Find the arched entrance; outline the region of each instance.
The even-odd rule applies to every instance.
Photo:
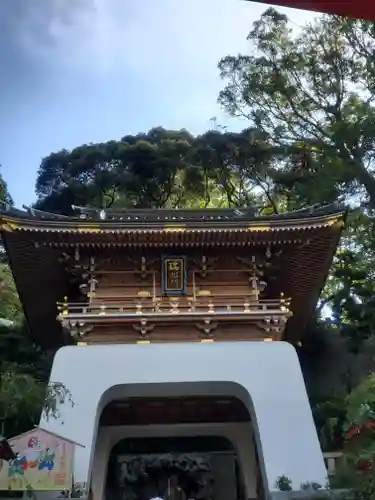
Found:
[[[254,476],[253,482],[258,482],[255,463],[244,463],[249,454],[244,446],[252,447],[250,414],[244,404],[238,399],[232,396],[205,396],[135,398],[111,401],[104,409],[99,420],[99,433],[106,429],[117,430],[117,443],[111,450],[108,462],[105,489],[106,500],[121,498],[125,500],[146,500],[152,496],[160,496],[165,497],[172,482],[177,478],[179,486],[184,492],[184,498],[195,498],[201,500],[243,500],[248,497],[243,472],[246,471],[248,483],[250,475]],[[248,437],[241,444],[241,436]],[[231,437],[231,432],[236,438],[234,443]]]
[[[72,392],[75,403],[73,407],[66,405],[59,408],[61,420],[41,418],[41,427],[80,444],[75,453],[74,472],[75,481],[92,485],[93,500],[102,500],[109,454],[112,447],[121,439],[128,437],[155,437],[156,429],[160,436],[171,436],[171,430],[179,430],[178,435],[224,435],[230,439],[236,448],[242,468],[248,499],[257,498],[254,480],[255,466],[253,436],[258,449],[264,487],[267,494],[277,491],[276,482],[281,475],[287,476],[296,490],[305,482],[325,484],[327,475],[297,355],[291,346],[282,342],[221,342],[205,344],[191,342],[181,345],[167,344],[65,347],[56,353],[50,380],[59,380]],[[159,396],[172,397],[182,396],[215,396],[219,398],[231,395],[243,401],[251,416],[251,422],[186,424],[130,425],[104,425],[104,417],[99,425],[104,408],[114,400],[125,402],[134,397],[154,398]],[[82,366],[86,371],[82,377]]]

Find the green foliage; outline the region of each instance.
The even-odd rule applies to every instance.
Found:
[[[292,491],[292,483],[291,479],[283,475],[279,477],[278,478],[275,486],[281,491]]]
[[[250,55],[227,56],[220,61],[219,68],[226,85],[219,97],[219,101],[227,112],[233,116],[245,117],[261,131],[266,134],[275,145],[282,146],[290,153],[289,161],[285,162],[276,179],[280,188],[285,190],[292,203],[303,203],[306,198],[320,203],[336,200],[339,196],[360,195],[375,207],[375,179],[373,175],[374,128],[375,124],[373,54],[374,30],[360,22],[352,22],[333,16],[323,16],[298,30],[293,30],[287,17],[270,8],[253,25],[248,37],[252,49]],[[365,46],[363,50],[359,50],[357,40]]]
[[[332,478],[332,487],[351,489],[355,500],[372,500],[375,496],[375,431],[372,424],[375,414],[375,374],[371,374],[364,379],[349,395],[346,400],[346,421],[343,430],[345,438],[344,450],[344,457],[339,466],[336,473]],[[351,431],[350,435],[347,431]]]
[[[0,435],[13,436],[29,429],[38,422],[42,411],[47,418],[59,418],[58,404],[62,401],[72,402],[70,393],[65,387],[58,383],[48,384],[49,375],[53,353],[43,352],[29,337],[22,310],[10,268],[6,263],[0,261],[0,402]]]
[[[340,329],[341,334],[348,338],[348,345],[351,350],[356,353],[360,351],[364,341],[373,336],[375,332],[375,324],[372,311],[375,304],[375,240],[373,235],[374,229],[374,218],[372,213],[357,212],[352,214],[331,270],[331,274],[326,287],[327,302],[331,305],[333,313],[333,319]]]
[[[25,324],[21,322],[8,326],[0,325],[0,435],[12,436],[28,430],[39,421],[42,410],[47,418],[59,418],[58,404],[64,401],[72,403],[72,397],[68,390],[62,385],[58,383],[48,384],[50,369],[52,362],[53,353],[42,351],[39,346],[35,345],[30,338]]]
[[[76,148],[70,152],[65,150],[50,155],[43,160],[39,170],[36,186],[39,208],[67,214],[71,212],[71,205],[88,205],[102,207],[135,207],[139,208],[152,207],[178,206],[185,196],[189,196],[189,181],[185,176],[186,156],[190,149],[193,138],[187,131],[167,131],[161,128],[154,128],[147,134],[139,134],[135,136],[125,136],[121,141],[110,141],[106,143],[84,145]]]
[[[375,248],[374,229],[375,185],[374,168],[375,113],[374,100],[375,77],[374,64],[375,32],[373,23],[322,15],[315,21],[295,30],[286,16],[270,7],[253,25],[248,37],[250,51],[247,55],[225,56],[219,63],[219,69],[226,86],[219,95],[219,102],[230,115],[245,118],[263,139],[273,156],[266,166],[266,173],[272,196],[283,209],[297,209],[305,206],[343,200],[360,204],[364,209],[350,215],[346,229],[315,315],[315,321],[310,322],[300,349],[301,361],[306,365],[317,359],[324,348],[324,338],[337,333],[347,339],[348,350],[356,354],[362,354],[370,348],[375,326],[373,317]]]
[[[278,211],[277,197],[272,194],[272,179],[269,173],[277,159],[283,156],[283,152],[269,143],[267,136],[256,129],[246,129],[239,134],[213,130],[195,138],[186,131],[172,131],[156,128],[145,134],[124,137],[121,141],[113,141],[103,144],[84,145],[69,152],[65,150],[50,155],[41,162],[36,185],[38,199],[36,208],[71,215],[71,206],[158,208],[240,206],[259,205],[274,212]]]
[[[0,316],[1,319],[5,319],[18,324],[22,321],[23,316],[22,309],[17,293],[11,271],[7,264],[0,263]]]
[[[332,396],[330,399],[316,402],[313,402],[313,413],[314,419],[322,449],[325,451],[340,450],[343,445],[343,436],[347,410],[346,409],[346,400],[344,397],[336,396]]]
[[[0,200],[11,205],[13,204],[13,200],[8,190],[7,184],[4,179],[2,175],[0,173]],[[0,166],[1,168],[1,164]]]
[[[59,404],[66,401],[73,404],[72,398],[70,393],[61,383],[52,383],[48,385],[29,374],[13,371],[1,372],[0,387],[0,421],[2,428],[0,431],[1,435],[5,435],[11,428],[15,429],[19,423],[23,423],[28,420],[32,422],[38,421],[42,411],[46,418],[59,418]]]
[[[349,426],[355,423],[363,424],[370,419],[375,419],[375,373],[374,373],[367,376],[360,385],[356,387],[350,394],[347,399],[347,420]],[[374,458],[375,456],[375,446],[374,448]]]

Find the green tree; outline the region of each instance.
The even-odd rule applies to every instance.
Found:
[[[239,207],[257,205],[276,214],[280,207],[273,188],[272,172],[275,164],[283,153],[280,149],[271,144],[266,135],[255,128],[248,128],[239,133],[216,130],[209,131],[201,136],[197,137],[193,144],[192,161],[199,168],[200,178],[200,185],[204,187],[205,206],[229,206]]]
[[[297,30],[292,29],[286,16],[269,8],[254,25],[248,36],[251,51],[250,55],[226,56],[219,63],[220,74],[227,84],[219,96],[219,102],[230,115],[244,117],[254,126],[269,137],[270,142],[284,149],[288,158],[280,164],[274,176],[275,182],[288,197],[293,206],[305,204],[305,196],[317,203],[334,201],[341,197],[359,196],[375,208],[374,148],[375,142],[374,75],[374,58],[375,36],[373,24],[356,21],[350,21],[334,16],[323,16]]]
[[[15,370],[0,373],[0,435],[11,436],[21,431],[29,430],[32,424],[38,422],[42,412],[46,418],[60,418],[59,405],[62,403],[68,403],[73,404],[72,396],[62,383],[46,383],[37,379],[33,375]]]
[[[7,184],[4,179],[2,175],[0,173],[0,201],[7,203],[11,205],[13,204],[13,200],[9,192]],[[1,164],[0,167],[1,169]]]
[[[192,136],[186,131],[168,131],[159,127],[151,130],[146,134],[139,134],[135,136],[125,136],[119,141],[111,141],[101,144],[93,144],[80,146],[69,152],[65,150],[50,155],[42,161],[36,182],[37,208],[65,214],[71,213],[71,205],[81,205],[107,208],[114,207],[152,208],[183,205],[190,188],[189,180],[186,176],[186,157],[191,148]]]
[[[365,341],[372,337],[375,338],[375,321],[373,315],[375,303],[375,253],[374,218],[372,214],[361,211],[354,211],[349,218],[348,225],[340,243],[339,250],[336,255],[322,298],[331,308],[333,322],[344,336],[348,339],[348,348],[355,353],[360,352],[365,347],[368,351],[369,345]]]
[[[0,320],[7,320],[8,324],[20,324],[23,318],[22,307],[20,303],[11,271],[8,265],[0,262]]]
[[[82,205],[98,207],[130,207],[141,208],[241,206],[254,204],[268,207],[273,212],[279,210],[272,194],[272,179],[269,173],[277,160],[284,154],[282,150],[270,144],[265,135],[256,129],[247,129],[238,134],[213,130],[195,138],[186,131],[168,131],[159,127],[151,130],[146,134],[125,137],[120,141],[79,146],[70,152],[64,150],[50,155],[41,162],[36,185],[38,199],[36,208],[70,215],[72,205]]]
[[[374,444],[375,430],[375,375],[371,374],[362,381],[347,397],[345,407],[346,413],[345,424],[343,428],[343,433],[345,438],[344,445],[344,457],[335,475],[332,479],[332,486],[340,488],[350,488],[352,491],[350,498],[357,500],[373,500],[375,493],[375,448]]]
[[[366,207],[365,211],[351,215],[318,310],[322,312],[326,305],[332,312],[328,328],[336,328],[349,339],[351,350],[358,351],[362,342],[374,333],[373,310],[375,260],[374,219],[372,208],[375,204],[374,153],[375,124],[374,91],[375,77],[374,64],[375,32],[373,23],[348,20],[333,16],[322,16],[312,23],[293,30],[287,17],[269,8],[253,26],[248,36],[251,51],[249,55],[226,56],[219,63],[219,68],[226,85],[219,97],[219,102],[230,115],[244,117],[262,134],[270,149],[283,153],[266,167],[272,198],[283,200],[283,206],[289,209],[341,200],[353,201]]]
[[[2,248],[0,263],[0,405],[0,436],[11,436],[30,429],[39,420],[42,410],[47,417],[58,418],[58,404],[62,401],[71,402],[71,394],[62,384],[56,383],[48,384],[53,353],[42,351],[31,339],[25,321],[21,305],[10,268],[6,262],[5,253]],[[0,199],[3,203],[12,204],[12,199],[8,191],[6,183],[0,174]]]

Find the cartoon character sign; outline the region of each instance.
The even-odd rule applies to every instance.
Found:
[[[47,469],[50,473],[52,471],[54,467],[55,453],[47,447],[46,449],[41,451],[38,461],[39,461],[38,469],[41,470]]]
[[[38,465],[38,463],[41,451],[41,446],[40,442],[36,436],[34,436],[29,439],[28,443],[28,447],[21,455],[23,454],[25,458],[26,464],[26,468],[36,468]]]
[[[36,437],[32,436],[28,441],[26,449],[18,453],[16,458],[9,463],[9,467],[8,478],[17,475],[17,474],[24,475],[24,471],[28,469],[34,469],[38,467],[41,453],[42,453],[40,441]]]
[[[50,491],[68,489],[71,487],[74,444],[55,435],[40,429],[36,429],[9,441],[13,441],[12,446],[16,453],[16,457],[5,464],[0,472],[0,490],[5,489],[24,490],[30,487],[38,491]]]

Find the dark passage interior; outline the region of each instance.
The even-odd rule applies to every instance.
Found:
[[[227,438],[215,434],[214,423],[250,423],[249,409],[238,398],[227,395],[195,396],[131,398],[113,401],[104,408],[100,420],[100,426],[170,426],[172,437],[133,437],[120,440],[112,450],[109,459],[106,482],[106,500],[148,500],[154,496],[159,496],[166,500],[245,500],[246,496],[241,466],[235,448]],[[213,435],[195,435],[187,437],[179,435],[178,427],[172,428],[177,424],[213,424]],[[182,498],[174,496],[169,498],[171,487],[176,481],[183,492]],[[258,480],[258,499],[262,496],[262,484],[258,467],[256,473]]]
[[[228,439],[218,436],[177,437],[163,438],[133,438],[121,440],[112,450],[109,458],[106,485],[106,500],[120,499],[127,500],[148,500],[154,496],[159,496],[163,498],[170,498],[210,500],[245,500],[245,493],[235,450]],[[177,482],[183,493],[179,495],[174,492]]]

